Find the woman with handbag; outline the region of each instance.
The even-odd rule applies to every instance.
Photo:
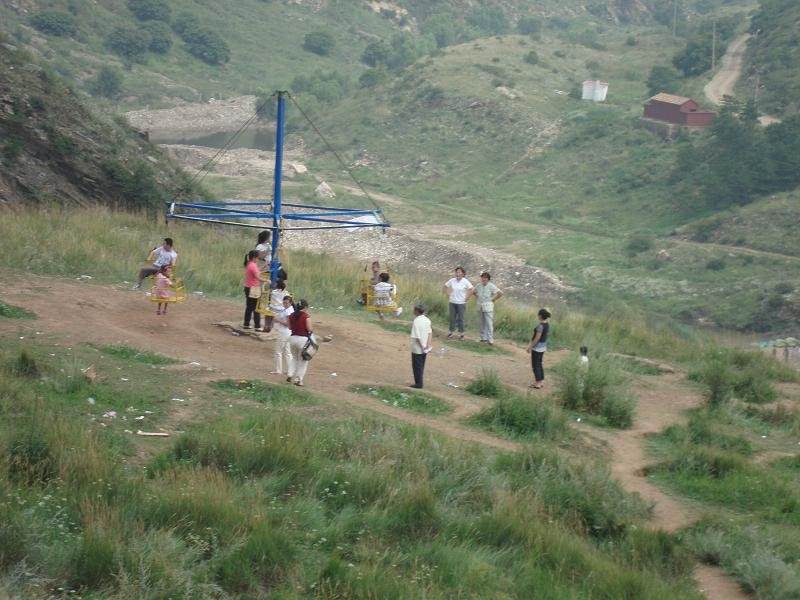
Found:
[[[316,350],[317,346],[313,339],[313,330],[308,311],[308,302],[302,298],[294,307],[294,312],[288,317],[291,334],[289,341],[293,360],[288,373],[287,382],[293,383],[298,386],[303,386],[308,363]]]
[[[262,278],[257,262],[259,254],[258,250],[251,250],[246,257],[244,262],[245,272],[244,292],[246,300],[243,329],[250,329],[251,316],[255,324],[256,331],[261,331],[261,316],[256,310],[257,304],[262,292],[262,284],[269,284],[269,281]]]

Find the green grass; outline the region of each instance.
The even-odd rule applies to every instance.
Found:
[[[247,397],[264,404],[277,406],[288,405],[307,405],[316,404],[316,400],[308,393],[293,386],[266,383],[258,380],[234,380],[227,379],[213,382],[212,387],[223,392],[227,395]]]
[[[373,397],[388,405],[417,413],[438,415],[451,413],[454,409],[447,403],[431,395],[414,390],[406,390],[385,386],[373,386],[357,385],[350,388],[352,392]]]
[[[510,395],[496,399],[492,406],[483,409],[468,420],[469,423],[493,433],[516,440],[559,440],[569,437],[570,433],[567,416],[550,398],[540,398],[530,395],[524,397],[517,395]]]
[[[753,463],[751,457],[762,452],[796,452],[796,434],[797,414],[786,413],[779,419],[758,418],[754,413],[769,410],[750,404],[732,401],[713,408],[709,405],[693,410],[687,425],[672,425],[650,441],[650,449],[655,462],[646,471],[651,480],[669,488],[671,493],[691,497],[708,516],[681,534],[683,541],[699,560],[722,567],[758,598],[795,598],[800,588],[800,544],[795,533],[800,519],[800,487],[798,483],[795,456]]]
[[[93,344],[88,345],[103,353],[118,359],[152,365],[168,365],[179,364],[182,362],[177,360],[154,353],[139,350],[123,345],[98,346]]]
[[[480,396],[495,398],[505,397],[509,394],[508,390],[502,383],[496,370],[483,368],[477,377],[466,386],[466,390],[471,393]]]
[[[8,304],[0,300],[0,318],[19,319],[32,319],[37,317],[34,313],[23,308]]]
[[[43,345],[29,351],[48,380],[31,379],[4,369],[0,382],[0,447],[6,448],[0,472],[0,583],[10,596],[35,597],[43,589],[78,590],[83,597],[303,596],[362,598],[534,597],[544,586],[558,597],[700,598],[676,538],[640,532],[647,508],[611,481],[602,467],[567,461],[542,450],[499,455],[422,430],[373,418],[294,415],[290,406],[260,407],[240,404],[233,419],[212,396],[229,391],[197,386],[188,374],[131,363],[128,368],[150,375],[136,385],[140,405],[159,405],[164,395],[164,380],[177,387],[212,392],[204,405],[195,405],[203,418],[176,438],[158,441],[119,435],[139,448],[134,462],[132,448],[113,443],[109,428],[87,418],[86,398],[59,393],[75,383],[49,350],[59,347]],[[121,390],[115,376],[124,360],[103,355],[92,391],[100,403]],[[6,354],[13,354],[14,340],[0,339]]]
[[[593,356],[588,365],[581,364],[575,355],[561,362],[555,369],[559,379],[558,387],[555,396],[560,405],[566,409],[594,416],[609,426],[620,428],[627,428],[631,426],[635,411],[635,400],[627,389],[627,378],[615,360],[607,356]]]

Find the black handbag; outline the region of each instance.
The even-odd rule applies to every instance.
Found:
[[[319,345],[315,341],[312,334],[310,334],[301,352],[301,356],[304,361],[310,361],[315,355],[319,348]]]

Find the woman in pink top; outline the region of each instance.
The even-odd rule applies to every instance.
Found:
[[[262,284],[269,284],[269,280],[262,279],[259,267],[257,261],[260,253],[256,250],[251,250],[248,254],[245,260],[245,275],[244,292],[246,300],[243,329],[250,329],[251,315],[255,324],[256,331],[261,331],[261,316],[256,310],[258,300],[261,295]]]

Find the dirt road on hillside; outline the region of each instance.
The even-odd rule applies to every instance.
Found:
[[[721,67],[704,89],[705,95],[712,103],[719,105],[725,95],[734,95],[734,88],[741,75],[744,57],[750,35],[746,33],[737,37],[729,44],[726,53],[722,58]]]
[[[226,378],[284,382],[282,377],[271,374],[273,343],[236,335],[211,323],[219,320],[238,322],[243,309],[239,302],[191,298],[185,303],[171,307],[168,317],[155,316],[152,303],[141,292],[131,292],[126,285],[106,286],[28,275],[24,281],[8,276],[2,278],[3,300],[33,310],[39,317],[33,322],[0,320],[0,331],[17,333],[26,328],[67,339],[71,343],[122,344],[198,364],[198,382]],[[316,333],[333,336],[311,363],[306,379],[307,389],[327,402],[322,410],[373,411],[416,426],[426,427],[456,439],[506,451],[520,449],[520,444],[466,427],[462,421],[492,402],[466,393],[463,386],[484,367],[496,370],[501,380],[524,394],[530,375],[529,357],[522,348],[506,343],[499,344],[506,354],[483,355],[447,346],[444,356],[431,355],[426,368],[426,390],[454,406],[453,414],[442,416],[416,415],[349,391],[353,384],[406,386],[411,380],[408,338],[404,333],[392,332],[375,325],[367,315],[359,321],[327,311],[311,311]],[[643,476],[642,469],[646,465],[645,436],[675,422],[684,422],[684,411],[701,402],[697,394],[683,384],[678,374],[639,378],[635,388],[639,400],[635,424],[628,432],[581,427],[582,433],[609,446],[612,472],[629,491],[637,492],[655,505],[652,526],[672,532],[690,524],[700,512],[663,492]],[[694,573],[700,587],[710,600],[734,600],[748,598],[734,581],[717,568],[699,565]],[[567,356],[567,352],[548,352],[548,368]],[[191,406],[181,406],[182,416],[191,421]],[[51,292],[57,288],[59,301],[54,304]]]
[[[719,106],[724,96],[734,96],[735,87],[741,75],[748,41],[751,37],[749,33],[745,33],[734,39],[728,46],[726,53],[722,58],[721,67],[708,84],[704,88],[704,92],[709,101]],[[758,120],[764,126],[781,122],[778,118],[763,114]]]

